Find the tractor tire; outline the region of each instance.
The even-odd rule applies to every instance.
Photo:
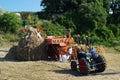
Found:
[[[87,60],[83,58],[79,60],[79,69],[81,74],[84,75],[88,75],[90,71],[90,64],[86,61]]]
[[[104,57],[102,55],[98,54],[98,56],[94,59],[96,64],[97,69],[96,72],[103,72],[106,68],[106,61]]]
[[[77,70],[77,65],[76,61],[71,61],[71,70]]]

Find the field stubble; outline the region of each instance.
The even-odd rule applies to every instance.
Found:
[[[7,46],[5,47],[1,47],[0,50],[0,80],[120,80],[120,64],[119,60],[120,56],[120,52],[115,51],[113,48],[105,48],[106,54],[107,67],[105,71],[102,73],[91,73],[90,75],[86,76],[82,76],[78,71],[74,71],[70,70],[70,64],[69,62],[65,63],[60,62],[48,61],[28,61],[24,62],[12,61],[6,61],[4,58],[4,57],[8,52],[11,46]]]

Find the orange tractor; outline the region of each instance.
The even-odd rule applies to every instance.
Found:
[[[52,59],[58,60],[59,59],[59,55],[63,55],[68,54],[68,49],[70,45],[74,43],[74,39],[72,37],[68,38],[62,37],[49,37],[45,38],[45,41],[47,44],[48,57]]]

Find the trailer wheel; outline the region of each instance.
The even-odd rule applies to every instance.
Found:
[[[90,71],[90,66],[88,62],[83,58],[79,60],[79,69],[81,73],[81,74],[86,75],[88,75]]]
[[[77,65],[76,61],[71,61],[71,70],[77,70]]]
[[[96,71],[99,72],[103,72],[106,68],[106,61],[104,57],[102,55],[98,54],[98,58],[97,56],[95,60],[97,69]]]

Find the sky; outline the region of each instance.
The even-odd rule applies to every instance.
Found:
[[[33,12],[40,11],[44,8],[41,6],[40,5],[41,0],[0,0],[0,8],[2,8],[2,10],[14,12],[23,11],[32,11]]]

